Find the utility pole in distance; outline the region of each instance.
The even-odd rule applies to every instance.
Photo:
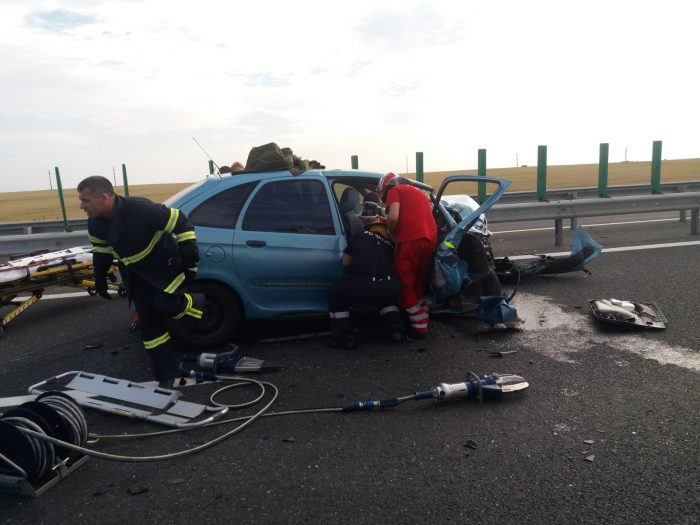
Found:
[[[48,171],[48,175],[50,184],[50,191],[53,191],[52,182],[51,171],[50,169],[46,171]]]

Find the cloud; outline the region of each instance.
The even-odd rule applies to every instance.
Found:
[[[28,25],[50,31],[60,32],[95,23],[97,18],[64,9],[57,9],[52,11],[35,12],[27,16],[25,20]]]
[[[287,78],[270,74],[265,72],[260,72],[246,75],[240,75],[245,79],[244,84],[250,87],[281,87],[288,86],[289,82]]]
[[[297,121],[279,114],[275,114],[263,111],[255,111],[240,115],[235,120],[237,126],[247,128],[254,133],[261,132],[269,134],[273,129],[276,135],[286,135],[301,131],[303,128]]]
[[[390,51],[402,51],[427,46],[431,47],[452,44],[462,38],[462,26],[464,22],[459,20],[446,21],[442,15],[429,6],[420,5],[410,9],[387,9],[379,10],[368,16],[354,26],[354,30],[363,42]]]

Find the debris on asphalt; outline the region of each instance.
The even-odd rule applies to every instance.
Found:
[[[593,444],[594,442],[594,440],[586,439],[587,440],[583,440],[583,443],[589,444]]]
[[[302,334],[288,336],[278,337],[263,339],[259,341],[262,344],[285,342],[302,340],[330,336],[332,332],[326,331],[322,332],[317,332]]]
[[[174,478],[169,480],[168,480],[164,483],[167,485],[173,485],[182,483],[186,482],[184,478]]]
[[[95,344],[88,344],[83,346],[83,350],[90,350],[97,349],[103,346],[103,344],[101,343],[97,343]]]
[[[592,454],[590,455],[589,455],[584,458],[586,461],[593,462],[595,457],[596,456]]]
[[[105,487],[101,488],[97,490],[93,493],[93,496],[99,496],[103,495],[109,491],[109,490],[112,486],[112,484],[110,484]]]
[[[294,443],[296,441],[294,437],[288,437],[283,439],[283,442],[290,443]]]
[[[138,495],[143,494],[149,491],[149,488],[145,487],[132,487],[134,488],[129,488],[127,489],[127,493],[131,495]]]
[[[463,446],[470,449],[475,450],[478,448],[478,443],[475,441],[470,439],[466,441]]]
[[[517,350],[510,350],[508,351],[493,351],[489,353],[490,358],[491,357],[497,357],[501,358],[507,355],[509,355],[517,353]]]

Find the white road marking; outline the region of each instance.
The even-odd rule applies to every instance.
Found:
[[[665,243],[649,245],[628,246],[609,248],[603,248],[602,253],[633,251],[680,247],[700,245],[700,241],[686,241],[688,242],[669,243]],[[524,259],[537,258],[540,254],[534,255],[525,255],[507,256],[511,260],[520,260]],[[543,254],[553,257],[567,256],[572,253],[568,251],[566,252],[556,252]]]
[[[92,297],[85,291],[81,292],[70,292],[66,293],[44,294],[42,296],[42,300],[51,299],[59,299],[79,297]],[[25,297],[19,297],[15,298],[15,301],[20,301],[25,300],[29,298],[29,296]],[[109,290],[109,294],[116,294],[116,291]]]
[[[676,218],[670,218],[666,219],[657,219],[633,221],[615,222],[607,223],[587,224],[582,226],[587,227],[612,226],[632,224],[648,223],[655,222],[666,222],[670,221],[681,222]],[[533,228],[513,230],[497,231],[490,230],[494,234],[517,233],[535,231],[543,231],[554,230],[554,227],[541,227],[539,228]]]

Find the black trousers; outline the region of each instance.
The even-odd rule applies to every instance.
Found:
[[[502,293],[501,285],[495,272],[489,263],[485,247],[477,236],[469,233],[465,233],[457,250],[459,257],[466,261],[469,274],[475,274],[479,276],[473,283],[480,289],[478,294],[482,296],[500,296]]]
[[[176,316],[182,313],[187,306],[187,299],[183,293],[168,294],[158,289],[132,272],[129,272],[129,288],[130,296],[134,303],[139,317],[141,334],[144,346],[150,359],[153,373],[156,380],[161,381],[179,376],[179,365],[167,325],[167,318]]]
[[[355,334],[349,316],[349,308],[378,307],[387,331],[396,330],[403,331],[404,325],[397,306],[400,300],[401,285],[397,276],[380,279],[364,276],[351,276],[345,279],[333,282],[327,289],[327,297],[331,323],[332,337],[340,342],[346,342],[355,338]]]

